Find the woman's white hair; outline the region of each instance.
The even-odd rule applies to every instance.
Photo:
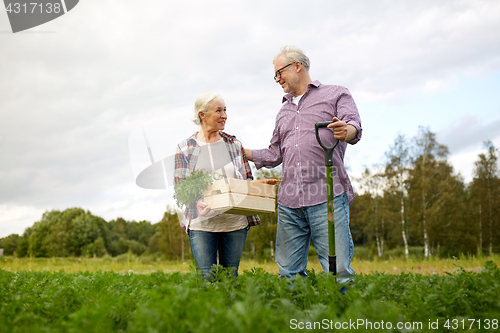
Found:
[[[306,70],[309,71],[310,67],[310,61],[309,59],[301,49],[295,46],[290,45],[286,45],[281,48],[279,53],[275,56],[273,60],[274,65],[278,57],[282,56],[286,63],[299,62],[303,65]]]
[[[215,100],[219,101],[224,102],[224,100],[221,95],[217,93],[210,92],[208,93],[204,93],[198,96],[198,97],[195,102],[194,109],[194,118],[191,120],[197,125],[201,125],[201,119],[199,115],[200,111],[204,113],[205,114],[208,112],[210,104]]]

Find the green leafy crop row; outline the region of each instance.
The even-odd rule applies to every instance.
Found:
[[[154,273],[150,274],[88,273],[10,272],[0,269],[0,332],[254,332],[258,333],[296,331],[308,323],[330,323],[329,331],[335,323],[345,323],[363,320],[375,323],[422,322],[423,327],[412,331],[436,331],[429,328],[429,322],[439,321],[439,331],[448,331],[444,326],[447,319],[468,320],[490,320],[490,330],[494,331],[491,320],[500,318],[500,271],[495,264],[490,261],[480,273],[461,271],[455,274],[427,276],[416,274],[387,275],[383,274],[359,275],[345,293],[338,292],[342,288],[331,275],[310,271],[308,279],[287,280],[259,269],[244,272],[237,278],[232,278],[230,272],[215,266],[213,282],[207,282],[197,273]],[[356,330],[369,331],[364,325]],[[393,326],[392,331],[410,331],[397,329]],[[471,331],[480,329],[473,325]]]

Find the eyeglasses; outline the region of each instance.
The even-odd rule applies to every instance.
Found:
[[[275,82],[276,80],[281,78],[281,72],[286,68],[294,64],[296,62],[293,62],[277,70],[275,74],[274,78]]]

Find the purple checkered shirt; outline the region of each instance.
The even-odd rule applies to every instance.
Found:
[[[327,201],[326,186],[326,173],[324,151],[318,143],[315,136],[315,123],[322,121],[331,121],[334,116],[357,129],[357,135],[348,143],[355,144],[360,140],[362,132],[361,121],[356,105],[348,89],[340,86],[322,84],[317,80],[308,85],[307,91],[302,97],[297,106],[292,100],[294,94],[288,94],[283,97],[283,104],[277,115],[274,129],[269,148],[265,149],[252,151],[253,161],[258,169],[265,167],[272,168],[282,164],[283,174],[278,193],[278,203],[289,208],[296,208],[316,205]],[[347,143],[341,140],[333,152],[333,177],[334,197],[346,192],[350,203],[354,198],[354,193],[343,162]],[[325,146],[332,146],[335,141],[332,129],[320,129],[321,140]]]
[[[174,181],[175,183],[188,177],[195,168],[201,150],[195,139],[197,132],[190,137],[184,140],[176,146],[174,173]],[[220,131],[219,132],[227,146],[230,157],[235,169],[236,178],[244,180],[248,179],[253,180],[251,169],[243,147],[241,143],[236,137]],[[184,217],[188,222],[198,216],[198,213],[195,202],[184,209]],[[258,214],[253,216],[248,216],[248,221],[250,226],[259,225],[261,224]],[[187,231],[187,227],[183,220],[180,225]]]

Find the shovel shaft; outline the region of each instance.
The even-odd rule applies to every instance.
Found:
[[[329,147],[324,145],[321,140],[319,133],[319,128],[325,128],[332,122],[328,121],[323,122],[319,122],[315,124],[315,130],[316,138],[321,147],[323,148],[325,157],[326,176],[327,196],[328,230],[329,256],[329,272],[336,276],[336,267],[335,244],[335,234],[334,211],[334,200],[333,177],[333,152],[339,141],[337,139],[333,146]]]
[[[326,166],[327,198],[328,226],[329,248],[329,255],[334,257],[335,253],[335,235],[334,212],[334,202],[333,179],[333,168],[330,166]]]

